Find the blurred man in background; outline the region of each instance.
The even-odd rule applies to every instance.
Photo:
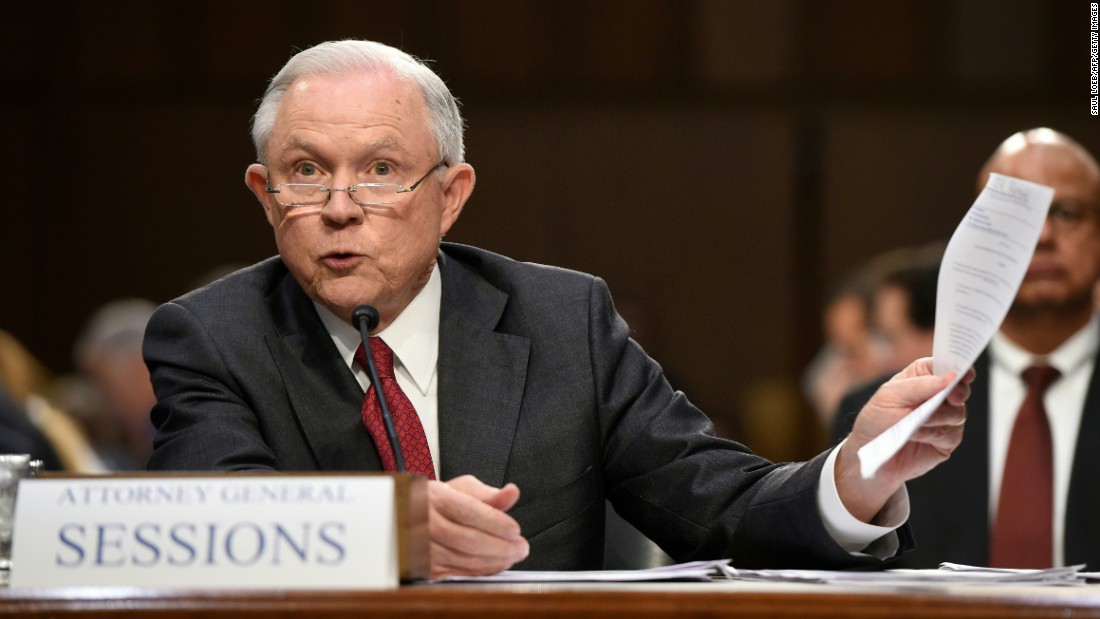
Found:
[[[1092,294],[1100,278],[1100,167],[1092,155],[1070,137],[1049,129],[1035,129],[1015,134],[1003,142],[978,175],[979,192],[993,172],[1054,187],[1054,199],[1021,287],[1000,329],[974,367],[977,373],[968,407],[967,439],[947,463],[908,485],[912,508],[911,522],[920,540],[918,548],[895,565],[930,569],[943,561],[1003,567],[1030,568],[1084,564],[1091,570],[1100,569],[1100,527],[1095,526],[1100,507],[1100,450],[1100,378],[1096,374],[1100,329]],[[847,410],[860,405],[857,398]]]
[[[142,355],[142,342],[145,328],[156,306],[152,302],[142,299],[123,299],[106,304],[93,314],[77,341],[74,354],[78,368],[87,376],[98,399],[99,407],[94,407],[93,418],[87,420],[98,453],[108,467],[115,470],[142,470],[151,452],[154,429],[150,419],[150,412],[156,400]]]
[[[943,251],[942,245],[936,244],[925,247],[906,249],[901,259],[878,281],[872,294],[871,315],[872,338],[876,341],[884,373],[852,387],[840,400],[832,417],[833,421],[830,429],[835,443],[846,437],[851,428],[854,416],[880,386],[909,362],[904,360],[932,356],[939,265]]]
[[[44,471],[101,472],[105,469],[96,455],[80,423],[70,415],[64,407],[60,407],[52,400],[56,395],[56,381],[44,365],[15,337],[0,329],[0,453],[26,453],[42,461]]]
[[[822,314],[823,345],[803,374],[802,381],[803,394],[814,410],[822,428],[831,428],[837,406],[844,395],[852,388],[878,377],[884,372],[895,368],[880,338],[875,337],[873,321],[875,291],[883,277],[910,262],[911,248],[901,248],[880,254],[860,265],[842,278],[828,296]],[[917,357],[913,357],[900,365],[904,366]]]

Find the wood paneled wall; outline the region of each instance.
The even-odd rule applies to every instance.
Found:
[[[266,81],[296,48],[344,36],[378,39],[430,60],[462,101],[468,121],[468,158],[478,171],[478,188],[451,237],[516,257],[589,271],[605,277],[644,345],[721,428],[776,458],[802,457],[821,446],[811,417],[797,398],[798,375],[820,343],[819,317],[824,290],[844,272],[882,250],[947,237],[970,202],[976,170],[1000,140],[1018,129],[1049,124],[1076,136],[1095,151],[1100,145],[1100,123],[1088,113],[1088,3],[1035,0],[591,0],[395,0],[231,1],[13,0],[0,7],[0,96],[4,213],[0,231],[0,327],[13,333],[56,372],[70,371],[72,340],[95,307],[123,295],[168,301],[219,265],[250,263],[274,253],[270,230],[241,179],[254,157],[247,132],[249,117]]]

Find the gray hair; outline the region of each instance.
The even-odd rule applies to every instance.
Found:
[[[396,78],[417,86],[423,95],[426,106],[429,126],[438,144],[441,160],[449,165],[464,162],[463,123],[457,102],[440,77],[418,59],[400,50],[377,42],[350,39],[322,43],[295,54],[271,80],[253,119],[251,131],[259,162],[266,164],[268,144],[280,103],[290,85],[300,77],[314,75],[340,76],[358,72],[390,71]]]
[[[106,354],[113,355],[140,354],[146,325],[157,307],[152,301],[136,298],[128,298],[110,302],[98,309],[91,317],[76,341],[74,348],[74,358],[78,367],[84,367],[95,355]]]

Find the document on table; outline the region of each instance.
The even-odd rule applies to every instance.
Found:
[[[1083,565],[1044,569],[1005,569],[976,567],[945,563],[937,569],[868,571],[785,570],[781,569],[761,570],[734,569],[728,559],[692,562],[641,570],[551,571],[504,571],[493,575],[477,577],[450,577],[428,581],[432,583],[611,583],[677,581],[758,581],[865,586],[926,586],[933,583],[953,585],[963,584],[1044,585],[1078,585],[1097,580],[1098,574],[1082,572]]]
[[[976,567],[947,563],[942,563],[939,569],[901,569],[881,571],[769,570],[732,570],[732,579],[739,580],[869,586],[926,586],[933,583],[948,585],[997,585],[1016,586],[1024,584],[1031,585],[1082,585],[1091,580],[1094,574],[1082,572],[1083,565],[1041,569],[1005,569]]]
[[[504,571],[493,575],[478,577],[448,577],[431,581],[442,583],[465,582],[490,583],[605,582],[680,581],[709,581],[715,576],[728,577],[732,570],[729,566],[729,559],[717,560],[697,561],[647,569],[633,570],[556,571]]]
[[[998,174],[991,174],[986,185],[950,239],[940,266],[933,348],[933,372],[941,376],[953,371],[955,379],[951,384],[859,450],[861,476],[871,478],[883,464],[896,454],[942,403],[987,345],[1005,317],[1025,275],[1044,223],[1054,192],[1053,188]]]

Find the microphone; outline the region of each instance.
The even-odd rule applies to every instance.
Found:
[[[397,472],[406,472],[405,461],[397,436],[392,416],[384,396],[381,383],[374,362],[371,350],[370,337],[369,332],[376,327],[381,319],[376,308],[367,304],[356,307],[352,314],[352,320],[359,330],[363,344],[369,378],[381,411],[383,425],[395,459],[395,467]]]

